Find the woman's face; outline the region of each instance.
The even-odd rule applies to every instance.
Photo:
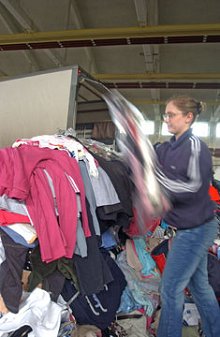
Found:
[[[164,121],[167,123],[168,131],[176,136],[176,138],[180,137],[185,131],[189,129],[191,124],[193,120],[193,114],[189,111],[185,116],[182,111],[178,110],[178,108],[174,105],[173,101],[170,101],[167,105],[165,111],[164,117]]]

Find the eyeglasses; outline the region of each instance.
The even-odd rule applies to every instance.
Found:
[[[172,119],[176,117],[176,116],[182,114],[180,113],[167,113],[163,114],[163,119]]]

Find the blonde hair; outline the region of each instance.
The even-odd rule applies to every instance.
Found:
[[[174,105],[185,115],[189,112],[191,112],[193,115],[193,119],[192,123],[194,122],[198,115],[206,110],[206,103],[202,102],[203,101],[198,101],[195,99],[189,96],[185,96],[183,95],[181,96],[174,96],[170,98],[166,101],[166,104],[170,103],[168,102],[173,102]]]

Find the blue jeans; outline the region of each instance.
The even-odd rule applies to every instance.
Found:
[[[220,336],[220,309],[213,290],[208,281],[207,258],[207,253],[208,249],[212,244],[217,235],[218,229],[218,224],[216,219],[214,219],[196,228],[182,230],[178,230],[171,244],[171,249],[168,254],[167,260],[162,279],[161,290],[161,300],[162,304],[160,321],[157,333],[157,337],[182,337],[182,325],[184,301],[184,288],[189,288],[201,317],[202,327],[206,337],[216,337]]]

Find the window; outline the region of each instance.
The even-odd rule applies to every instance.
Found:
[[[220,123],[217,123],[216,128],[216,137],[219,138],[220,138]]]
[[[164,136],[169,136],[172,134],[168,132],[167,124],[164,122],[162,123],[162,127],[161,134]]]
[[[195,135],[201,137],[208,137],[209,133],[209,126],[207,122],[195,122],[192,126],[194,136]],[[167,124],[165,123],[164,123],[162,125],[162,130],[161,134],[164,136],[172,135],[168,132]],[[219,126],[219,138],[220,136],[220,124]]]
[[[194,136],[195,135],[201,137],[208,137],[209,131],[209,126],[207,122],[195,122],[192,126]]]
[[[154,121],[146,120],[145,120],[142,126],[142,129],[145,135],[153,135],[155,131],[155,125]]]

